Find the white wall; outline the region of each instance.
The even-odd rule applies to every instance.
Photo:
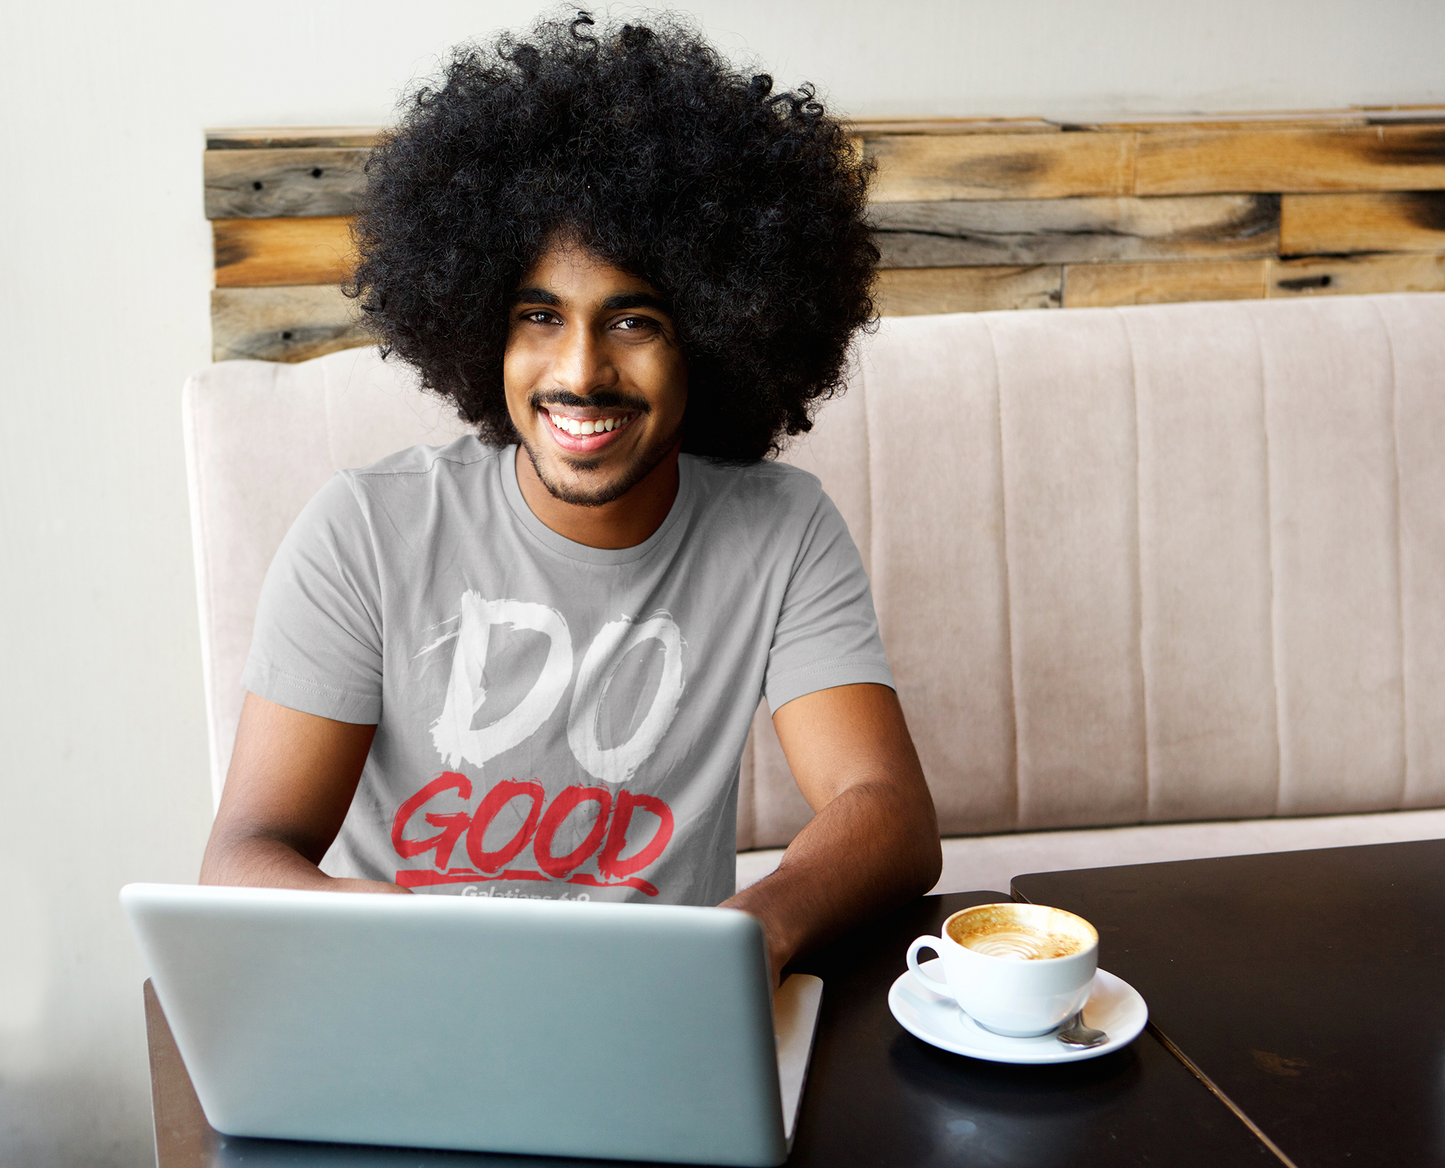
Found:
[[[351,124],[386,121],[399,90],[452,42],[531,17],[536,0],[432,0],[406,5],[378,0],[254,0],[242,5],[186,0],[0,2],[0,732],[0,1161],[9,1166],[142,1165],[152,1156],[138,960],[116,906],[116,890],[127,880],[193,880],[209,823],[209,794],[178,403],[183,376],[208,358],[209,231],[202,215],[201,128],[208,125]],[[1438,60],[1445,38],[1445,5],[1435,0],[992,0],[708,0],[687,4],[729,53],[754,52],[784,84],[814,78],[845,112],[1003,115],[1321,107],[1358,103],[1445,101]]]

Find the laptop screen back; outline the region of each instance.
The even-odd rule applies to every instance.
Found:
[[[776,1165],[786,1156],[765,945],[759,922],[743,913],[710,908],[146,885],[129,885],[121,893],[156,989],[209,1122],[224,1134],[508,1152],[746,1165]]]

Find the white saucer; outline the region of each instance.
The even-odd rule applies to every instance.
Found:
[[[1087,1025],[1107,1031],[1108,1040],[1096,1047],[1084,1049],[1067,1048],[1051,1034],[1030,1038],[1009,1038],[981,1029],[955,1002],[924,987],[906,970],[890,987],[887,1004],[896,1019],[909,1033],[943,1050],[983,1060],[1021,1064],[1063,1063],[1095,1058],[1125,1046],[1139,1035],[1149,1018],[1143,996],[1120,978],[1099,968],[1083,1013]],[[941,981],[945,979],[940,958],[920,963],[924,972]]]

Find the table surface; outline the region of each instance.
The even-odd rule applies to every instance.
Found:
[[[886,991],[904,967],[903,952],[914,936],[937,932],[946,916],[968,905],[1008,899],[1002,893],[982,892],[923,898],[881,921],[852,933],[794,967],[825,980],[822,1013],[790,1165],[862,1166],[993,1165],[1165,1165],[1182,1168],[1244,1164],[1276,1165],[1280,1162],[1222,1102],[1148,1031],[1122,1050],[1091,1060],[1052,1066],[1017,1067],[976,1061],[936,1050],[902,1030],[887,1008]],[[159,1168],[213,1168],[217,1166],[335,1168],[549,1168],[553,1166],[612,1165],[617,1161],[587,1161],[230,1138],[218,1135],[207,1124],[149,982],[146,999]]]
[[[1077,911],[1101,930],[1100,964],[1133,984],[1149,1002],[1152,1028],[1170,1042],[1299,1168],[1365,1164],[1404,1165],[1445,1164],[1445,839],[1028,875],[1013,880],[1015,897]]]

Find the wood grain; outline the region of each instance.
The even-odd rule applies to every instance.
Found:
[[[943,201],[875,204],[870,213],[883,268],[931,268],[983,264],[1021,264],[1215,258],[1259,258],[1278,254],[1279,199],[1270,195],[1215,195],[1171,198],[1092,198],[984,201]]]
[[[257,218],[348,215],[354,212],[365,185],[364,165],[370,151],[359,148],[306,148],[283,149],[215,150],[204,152],[206,217],[212,219]]]
[[[872,198],[875,203],[926,201],[946,199],[1054,198],[1076,196],[1110,196],[1131,194],[1135,134],[1129,133],[1039,133],[982,135],[886,135],[864,140],[865,155],[879,162]]]
[[[206,150],[220,150],[288,148],[370,148],[384,129],[379,126],[358,126],[354,127],[294,127],[210,129],[206,131]]]
[[[1063,268],[1058,265],[967,267],[945,269],[900,269],[880,272],[874,296],[879,312],[886,316],[896,316],[1036,308],[1056,308],[1060,306]]]
[[[1005,118],[987,119],[965,118],[865,118],[846,119],[844,123],[849,133],[865,138],[902,134],[954,135],[961,134],[981,134],[1060,133],[1062,128],[1058,123],[1039,118]]]
[[[359,314],[355,302],[344,297],[336,285],[307,285],[301,286],[214,289],[211,294],[212,360],[251,359],[285,362],[302,361],[343,349],[375,344],[375,340],[356,321]]]
[[[1065,269],[1064,306],[1070,308],[1217,300],[1256,299],[1265,298],[1269,259],[1170,263],[1135,263],[1070,265]]]
[[[1074,119],[1060,124],[1070,129],[1103,130],[1136,130],[1142,132],[1173,129],[1224,129],[1235,131],[1248,129],[1327,128],[1347,128],[1383,124],[1434,124],[1445,122],[1445,108],[1437,105],[1403,107],[1352,107],[1332,110],[1300,111],[1262,111],[1213,114],[1168,114],[1140,115],[1126,119],[1117,118]]]
[[[1445,252],[1445,191],[1416,191],[1412,192],[1371,192],[1340,194],[1285,195],[1281,203],[1280,254],[1286,256],[1372,252]]]
[[[1380,126],[1345,129],[1275,130],[1172,130],[1138,134],[1134,192],[1141,195],[1194,194],[1225,192],[1306,192],[1340,190],[1412,190],[1445,187],[1445,125]]]
[[[310,284],[337,284],[348,277],[353,257],[348,218],[334,217],[257,219],[220,219],[212,222],[215,260],[216,287],[248,287]]]
[[[1268,261],[1267,294],[1271,299],[1318,295],[1350,295],[1392,292],[1445,292],[1445,254],[1434,255],[1376,255],[1347,257],[1314,257],[1305,259]]]

